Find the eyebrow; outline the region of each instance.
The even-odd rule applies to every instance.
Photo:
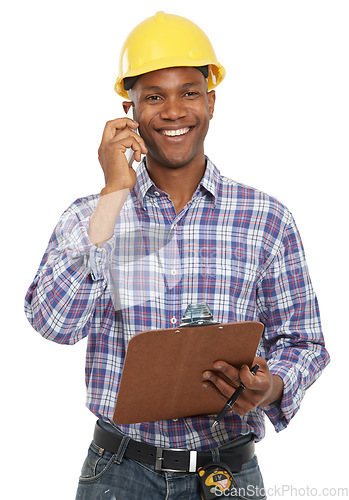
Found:
[[[199,85],[202,83],[197,81],[198,82],[190,82],[182,84],[177,88],[181,89],[196,86],[194,85]],[[160,91],[164,89],[164,87],[153,85],[155,86],[152,86],[146,87],[141,90],[145,91]]]

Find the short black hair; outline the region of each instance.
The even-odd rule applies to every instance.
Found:
[[[123,81],[123,85],[125,90],[127,91],[130,90],[136,81],[141,75],[137,75],[137,76],[125,78]],[[206,79],[208,76],[209,71],[208,69],[208,65],[204,65],[206,66],[195,66],[195,68],[202,72],[202,73]]]

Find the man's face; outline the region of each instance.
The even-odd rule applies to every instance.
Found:
[[[147,158],[154,164],[175,168],[186,166],[196,162],[204,163],[204,141],[214,109],[215,95],[214,91],[207,92],[207,83],[202,73],[198,69],[187,67],[177,67],[154,71],[143,75],[137,80],[129,94],[135,108],[135,118],[138,122],[140,135],[144,139],[148,152]]]

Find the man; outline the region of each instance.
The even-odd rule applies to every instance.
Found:
[[[298,409],[305,391],[315,380],[330,360],[324,346],[317,301],[309,278],[300,238],[292,216],[285,206],[265,194],[225,178],[204,154],[204,140],[214,111],[216,87],[226,75],[205,34],[194,24],[182,17],[159,13],[136,27],[126,40],[120,58],[120,73],[115,87],[118,94],[129,99],[122,104],[126,113],[133,109],[134,118],[118,118],[106,124],[98,155],[106,180],[100,196],[91,196],[77,200],[61,217],[26,299],[26,313],[31,324],[45,337],[60,343],[72,344],[88,335],[86,368],[87,406],[99,418],[79,482],[77,499],[153,499],[199,499],[202,478],[197,469],[210,474],[212,488],[201,493],[207,499],[229,494],[263,499],[263,483],[254,451],[254,442],[264,438],[264,417],[265,413],[278,431],[286,427]],[[239,370],[222,360],[203,373],[202,383],[226,401],[242,381],[246,388],[230,412],[217,427],[211,428],[215,415],[116,426],[112,420],[127,344],[134,334],[142,331],[178,326],[188,304],[207,303],[216,321],[224,323],[255,320],[264,323],[265,328],[255,361],[260,367],[255,377],[245,365]],[[137,173],[129,165],[125,154],[130,148],[138,162],[145,155]],[[221,461],[220,470],[211,465]],[[162,249],[169,249],[164,260]]]

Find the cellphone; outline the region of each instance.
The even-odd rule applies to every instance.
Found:
[[[128,165],[131,168],[134,162],[134,152],[132,148],[128,148],[125,154],[127,159]],[[132,118],[134,121],[134,110],[132,105],[129,110],[127,114],[127,116],[131,118],[131,114],[132,114]],[[137,128],[135,131],[139,136],[139,132]]]

